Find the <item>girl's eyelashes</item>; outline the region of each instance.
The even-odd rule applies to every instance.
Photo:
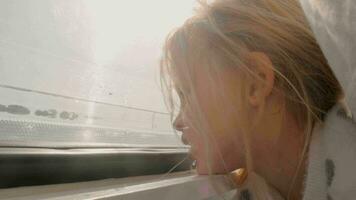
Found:
[[[179,91],[178,94],[181,104],[184,105],[186,101],[185,100],[186,97],[185,96],[183,92],[181,91]]]
[[[176,87],[175,89],[180,101],[181,107],[185,107],[188,99],[189,99],[190,91],[186,88],[180,87]]]
[[[184,96],[182,91],[179,89],[177,89],[177,93],[180,98],[182,98]]]
[[[181,100],[185,98],[186,97],[186,93],[185,92],[184,93],[182,89],[178,89],[176,90],[178,95]]]
[[[176,89],[176,91],[178,95],[180,103],[181,108],[184,108],[186,105],[186,100],[187,96],[186,95],[188,94],[184,93],[181,89]]]

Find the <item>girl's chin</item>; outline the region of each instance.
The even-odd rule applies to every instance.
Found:
[[[196,163],[196,170],[197,174],[201,175],[218,174],[226,174],[227,172],[225,170],[221,169],[219,171],[219,167],[215,168],[213,167],[212,171],[210,174],[207,166],[205,162],[199,161],[197,158]]]
[[[198,160],[196,162],[196,170],[199,175],[204,175],[215,174],[219,174],[219,172],[214,169],[213,168],[210,174],[206,163]]]
[[[195,160],[195,165],[197,174],[202,175],[207,175],[208,173],[207,166],[206,168],[205,163],[203,163],[198,159]]]

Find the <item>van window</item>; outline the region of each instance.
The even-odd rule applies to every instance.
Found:
[[[193,0],[180,1],[166,0],[144,1],[89,0],[83,1],[63,1],[59,0],[47,1],[35,0],[31,1],[11,0],[0,1],[0,107],[0,140],[3,145],[31,145],[32,141],[39,145],[71,146],[88,144],[139,145],[182,145],[173,134],[168,114],[164,105],[159,87],[158,61],[164,38],[170,30],[181,23],[191,13]]]
[[[0,188],[22,186],[73,182],[154,174],[164,174],[177,170],[186,170],[190,168],[187,155],[188,147],[182,144],[178,135],[173,132],[170,118],[164,105],[159,83],[159,59],[163,42],[169,31],[180,24],[191,14],[193,1],[159,0],[148,1],[136,0],[119,1],[115,0],[33,0],[29,1],[17,0],[1,0],[0,5],[0,168]]]

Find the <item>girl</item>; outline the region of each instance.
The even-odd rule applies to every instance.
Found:
[[[307,22],[300,4],[298,0],[218,0],[211,3],[202,3],[196,14],[168,36],[164,49],[164,53],[161,63],[161,79],[167,104],[170,109],[175,129],[182,132],[182,141],[191,146],[191,155],[196,161],[198,174],[226,174],[238,169],[239,176],[235,183],[242,193],[236,195],[241,199],[302,199],[305,188],[305,182],[313,140],[318,136],[327,112],[343,98],[343,92],[338,81],[329,66]],[[326,159],[325,164],[319,171],[326,170],[326,179],[332,177],[334,162]],[[321,199],[331,199],[330,194],[324,192]],[[174,91],[178,94],[180,105],[175,102]]]

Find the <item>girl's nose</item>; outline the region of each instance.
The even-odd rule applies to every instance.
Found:
[[[188,145],[189,144],[185,134],[184,135],[183,130],[187,129],[188,128],[184,123],[182,119],[181,115],[180,113],[174,121],[173,125],[174,129],[183,133],[181,137],[182,143],[186,145]]]
[[[173,126],[174,129],[181,132],[184,130],[185,126],[183,122],[181,114],[179,114],[174,121]]]

